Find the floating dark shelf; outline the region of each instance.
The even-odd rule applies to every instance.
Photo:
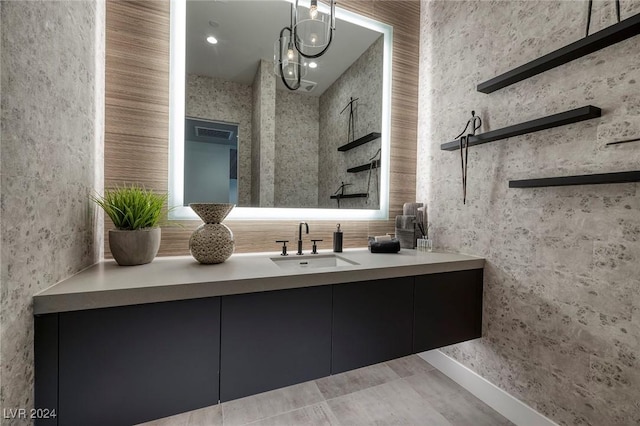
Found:
[[[534,179],[509,181],[509,188],[528,188],[558,186],[585,185],[606,184],[621,183],[640,182],[640,171],[629,171],[625,172],[620,172],[597,174],[557,177]]]
[[[347,151],[354,148],[369,142],[377,139],[381,137],[381,133],[372,132],[347,144],[338,147],[338,151]]]
[[[353,193],[355,194],[335,195],[330,196],[331,199],[338,199],[357,198],[364,198],[368,196],[368,194],[364,193]]]
[[[372,167],[371,163],[365,164],[351,168],[347,169],[348,174],[349,173],[355,173],[372,169],[376,169],[376,168],[380,167],[380,160],[375,160]]]
[[[601,116],[601,109],[591,105],[582,107],[515,125],[477,135],[469,138],[469,146],[473,146],[538,131],[595,118]],[[441,150],[454,151],[459,148],[459,141],[453,141],[441,145]]]
[[[482,83],[477,86],[477,92],[490,93],[569,62],[632,37],[640,33],[640,13],[631,17],[550,53]]]

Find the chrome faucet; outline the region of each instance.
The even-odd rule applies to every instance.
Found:
[[[309,234],[309,227],[307,223],[305,222],[300,222],[299,226],[299,230],[298,245],[297,255],[302,255],[302,226],[304,225],[306,228],[306,234]]]

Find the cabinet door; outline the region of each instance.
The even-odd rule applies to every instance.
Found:
[[[472,270],[426,275],[416,277],[415,292],[414,351],[421,352],[481,337],[482,319],[483,269]]]
[[[56,312],[51,314],[39,315],[34,316],[34,401],[35,409],[44,414],[42,417],[38,416],[34,423],[38,426],[56,426],[58,423],[57,419],[58,407],[58,320],[59,316]]]
[[[413,276],[358,283],[335,285],[333,301],[332,354],[332,374],[338,373],[410,354],[412,347],[413,293],[414,281]]]
[[[59,404],[58,419],[59,425],[131,425],[218,403],[219,327],[220,298],[200,299],[61,313],[59,317]]]
[[[330,375],[331,286],[315,287],[226,296],[222,298],[220,393],[222,402]]]

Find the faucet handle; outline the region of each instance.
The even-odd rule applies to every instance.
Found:
[[[312,253],[313,254],[318,254],[317,251],[317,246],[316,242],[320,242],[324,240],[320,239],[312,239],[311,241],[313,242]]]
[[[286,242],[287,243],[290,241],[288,240],[276,240],[276,243],[283,243],[281,256],[286,256],[288,255],[287,250]]]

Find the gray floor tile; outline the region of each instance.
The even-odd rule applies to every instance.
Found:
[[[429,400],[436,399],[468,391],[438,370],[434,369],[434,370],[416,375],[411,377],[407,377],[406,380],[415,387],[423,397]]]
[[[512,423],[465,389],[435,369],[430,372],[416,375],[403,379],[424,398],[429,401],[430,405],[435,409],[453,425],[458,426],[501,426],[512,425]]]
[[[252,426],[334,426],[339,426],[340,424],[325,401],[321,403],[309,406],[255,422],[249,424]]]
[[[417,374],[424,373],[434,370],[434,367],[426,361],[417,355],[411,355],[409,356],[400,358],[386,362],[387,365],[397,374],[401,377],[406,377]]]
[[[222,404],[223,421],[225,426],[231,426],[242,425],[259,420],[268,418],[307,406],[322,402],[324,399],[315,382],[311,381],[300,384],[255,395],[232,401],[226,402]]]
[[[220,404],[213,406],[207,407],[189,412],[189,418],[188,416],[187,426],[221,426],[223,423],[222,408]]]
[[[155,420],[148,422],[136,425],[137,426],[186,426],[189,418],[189,412],[183,413],[176,415]]]
[[[221,426],[223,423],[221,406],[219,404],[212,406],[187,412],[141,424],[137,426]]]
[[[316,380],[316,384],[326,399],[330,399],[395,380],[400,377],[390,368],[385,363],[381,363],[335,375]]]
[[[312,426],[319,425],[366,426],[370,425],[489,426],[503,426],[513,424],[445,375],[417,356],[410,356],[404,358],[281,389],[145,423],[144,426],[226,426],[250,424],[254,426]]]
[[[405,426],[411,425],[448,426],[452,424],[438,412],[403,379],[394,381],[343,396],[327,401],[327,403],[340,423],[345,426],[354,425],[401,425]]]

